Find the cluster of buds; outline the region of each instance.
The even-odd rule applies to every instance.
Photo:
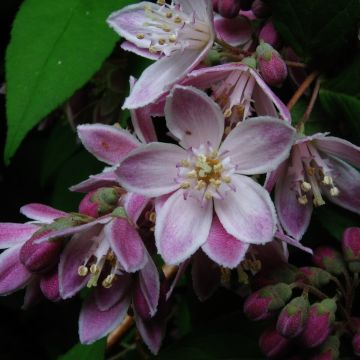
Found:
[[[310,359],[337,359],[339,355],[340,343],[343,336],[351,335],[354,354],[359,357],[360,351],[360,320],[352,316],[352,310],[356,289],[358,285],[358,275],[360,260],[360,228],[347,228],[342,237],[342,253],[330,247],[323,246],[315,249],[313,257],[313,266],[297,268],[289,267],[289,271],[295,273],[294,278],[289,277],[289,283],[277,282],[273,277],[273,283],[259,289],[252,293],[246,300],[244,304],[244,311],[248,318],[255,321],[259,320],[272,319],[273,325],[262,334],[259,340],[259,345],[264,354],[269,358],[290,355],[297,348],[302,347]],[[331,284],[336,284],[336,292]],[[355,273],[353,279],[351,273]]]

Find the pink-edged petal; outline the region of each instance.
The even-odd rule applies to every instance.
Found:
[[[200,145],[210,143],[217,150],[224,132],[224,116],[219,106],[208,96],[201,90],[191,87],[187,87],[176,85],[167,98],[165,109],[165,114],[167,126],[173,135],[180,140],[180,145],[187,149],[191,147],[198,148]]]
[[[250,175],[263,173],[274,170],[288,157],[292,146],[295,140],[295,129],[287,123],[271,117],[259,117],[250,119],[241,123],[233,129],[220,147],[220,152],[229,151],[229,155],[232,163],[236,165],[236,172],[238,173]]]
[[[180,187],[175,181],[177,174],[177,169],[176,165],[183,159],[187,157],[186,152],[178,146],[172,144],[160,143],[151,143],[133,151],[129,156],[125,158],[119,167],[116,171],[121,185],[129,191],[149,197],[153,197],[163,195],[171,192]]]
[[[188,196],[185,201],[182,189],[171,195],[157,215],[155,230],[155,236],[157,248],[159,252],[167,264],[178,264],[189,257],[202,245],[206,242],[209,232],[212,220],[212,215],[213,209],[211,201],[207,201],[203,204],[196,198]]]
[[[214,199],[215,209],[221,223],[227,232],[243,242],[254,244],[262,244],[271,241],[275,232],[276,220],[275,209],[268,192],[251,178],[240,175],[234,175],[232,178],[232,183],[237,191],[229,191],[225,194],[224,199]]]
[[[214,20],[214,24],[216,32],[218,37],[233,46],[237,46],[242,45],[248,42],[251,38],[252,29],[251,26],[251,22],[247,18],[243,16],[239,16],[235,18],[231,19],[224,18],[220,16],[215,16]]]
[[[331,170],[331,176],[335,185],[339,190],[339,196],[331,196],[329,187],[323,186],[322,189],[326,194],[328,199],[337,205],[354,212],[360,215],[360,172],[345,162],[337,158],[329,156],[327,159],[329,163]]]
[[[282,232],[278,231],[275,233],[275,237],[280,240],[287,244],[289,244],[302,250],[310,254],[313,254],[313,250],[311,248],[303,246],[300,242],[299,240],[296,240],[288,236]]]
[[[265,180],[264,187],[267,191],[271,192],[273,189],[276,183],[280,177],[286,169],[288,162],[285,160],[278,168],[273,171],[266,174],[266,178]]]
[[[66,246],[60,257],[59,268],[59,283],[60,295],[64,300],[73,296],[84,287],[90,277],[88,276],[83,277],[78,274],[78,270],[79,266],[83,265],[90,253],[93,244],[92,237],[97,236],[101,228],[102,227],[95,227],[91,230],[79,235],[75,235]]]
[[[226,232],[219,220],[217,216],[214,216],[210,230],[209,236],[206,242],[202,247],[202,249],[209,257],[212,260],[221,266],[228,268],[234,268],[238,266],[243,259],[248,249],[249,244],[244,243],[235,238],[231,235]]]
[[[77,127],[78,135],[85,148],[99,160],[111,165],[116,165],[132,150],[137,148],[140,144],[136,138],[126,130],[120,129],[114,126],[99,124],[85,124]]]
[[[0,249],[8,248],[17,245],[22,244],[31,238],[32,235],[38,230],[39,230],[39,226],[32,224],[5,223],[0,223]]]
[[[199,0],[195,1],[191,0],[177,0],[176,3],[178,3],[181,7],[182,11],[183,11],[188,14],[190,14],[194,12],[196,17],[201,20],[206,21],[204,22],[210,23],[212,18],[212,4],[211,0]]]
[[[151,60],[157,60],[161,57],[160,53],[154,53],[149,51],[148,48],[142,48],[137,46],[131,42],[127,41],[125,41],[121,44],[121,48],[126,51],[128,51],[134,53],[139,56],[147,58]]]
[[[165,335],[166,325],[166,319],[157,319],[143,320],[139,315],[135,313],[135,317],[136,327],[140,334],[144,342],[152,353],[156,355],[160,349],[163,339]]]
[[[196,294],[200,301],[204,301],[211,297],[220,285],[221,277],[221,271],[219,266],[200,250],[193,256],[192,271],[192,275],[193,287]]]
[[[360,147],[357,146],[343,139],[335,137],[329,137],[324,137],[320,139],[315,140],[316,147],[323,152],[340,158],[344,160],[357,167],[360,167]]]
[[[132,222],[136,223],[141,214],[147,205],[149,203],[150,199],[141,195],[129,192],[125,194],[122,198],[124,208],[128,217]]]
[[[253,91],[252,96],[253,102],[254,100],[253,106],[258,117],[259,116],[268,116],[277,117],[277,111],[275,106],[273,102],[272,101],[263,90],[263,89],[256,85]]]
[[[171,285],[167,293],[166,294],[166,300],[168,300],[171,296],[176,286],[184,274],[191,261],[191,259],[189,259],[182,263],[181,263],[178,269],[175,277],[171,284]]]
[[[154,102],[162,96],[166,92],[170,90],[173,85],[180,82],[191,70],[195,68],[207,53],[212,42],[202,50],[186,48],[182,51],[179,51],[169,56],[166,56],[160,59],[146,69],[136,83],[130,95],[126,100],[122,108],[139,108]]]
[[[130,291],[133,280],[132,275],[125,273],[116,276],[116,281],[115,279],[110,288],[106,288],[102,286],[97,286],[94,292],[94,296],[98,309],[102,311],[106,311],[113,307],[119,301],[130,295]]]
[[[42,276],[40,282],[40,287],[43,294],[46,298],[54,302],[58,301],[61,299],[59,287],[59,280],[58,269],[56,268],[55,270]]]
[[[43,295],[40,288],[40,278],[36,276],[32,276],[31,280],[28,283],[26,287],[23,305],[20,307],[24,310],[27,310],[38,303],[42,298],[43,300]]]
[[[27,217],[34,220],[40,221],[45,223],[49,223],[58,218],[67,216],[68,214],[64,212],[45,205],[36,203],[32,203],[21,207],[20,212]]]
[[[79,335],[81,343],[86,344],[90,344],[105,336],[117,327],[124,319],[130,304],[130,297],[126,297],[108,310],[106,311],[102,311],[96,306],[96,302],[93,295],[85,300],[80,312],[79,323]]]
[[[275,191],[275,204],[279,220],[286,233],[297,240],[300,240],[305,232],[309,225],[312,213],[312,202],[310,201],[305,205],[301,205],[298,201],[298,196],[294,188],[294,179],[292,175],[289,171],[290,162],[286,162],[283,165],[283,171],[276,184]]]
[[[20,261],[19,256],[21,246],[19,245],[6,250],[0,254],[0,295],[6,295],[24,287],[28,283],[32,276],[32,275],[25,267]]]
[[[118,185],[118,180],[117,175],[113,172],[115,171],[109,170],[111,171],[106,171],[102,173],[94,175],[90,175],[89,179],[85,180],[80,183],[70,187],[70,191],[78,192],[87,193],[93,190],[95,190],[101,187],[109,187],[114,185]]]
[[[107,238],[118,260],[125,270],[127,272],[134,272],[144,267],[147,260],[145,249],[141,238],[134,226],[129,223],[128,219],[122,218],[114,218],[104,229],[106,238]]]

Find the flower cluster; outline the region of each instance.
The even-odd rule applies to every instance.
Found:
[[[360,166],[360,149],[347,141],[320,133],[306,136],[301,129],[292,127],[290,111],[270,88],[281,85],[288,75],[287,65],[280,54],[281,45],[271,21],[267,4],[256,0],[244,8],[239,1],[175,0],[169,5],[164,1],[139,3],[126,7],[108,16],[108,24],[125,39],[121,48],[156,61],[137,79],[130,78],[130,94],[122,106],[130,110],[132,132],[115,125],[93,124],[78,125],[77,131],[83,146],[99,160],[107,165],[101,173],[93,175],[70,189],[85,194],[77,212],[67,213],[39,204],[25,205],[20,212],[32,220],[24,224],[0,223],[0,247],[6,249],[0,256],[0,293],[6,295],[26,286],[24,306],[28,307],[42,295],[56,302],[73,297],[86,287],[91,289],[82,306],[79,321],[80,341],[87,344],[107,335],[131,315],[144,341],[153,353],[157,353],[165,334],[166,322],[170,315],[170,298],[177,281],[191,263],[194,289],[201,301],[207,299],[220,284],[226,284],[226,274],[235,268],[242,282],[266,263],[266,256],[273,253],[287,269],[287,243],[310,253],[300,242],[309,224],[313,207],[324,205],[324,197],[353,212],[360,213],[359,191],[360,175],[353,166]],[[245,313],[254,320],[267,319],[280,309],[276,327],[264,332],[259,345],[267,356],[276,356],[290,348],[294,339],[300,339],[307,348],[336,352],[339,346],[338,334],[333,333],[339,299],[326,297],[310,305],[309,296],[323,294],[318,288],[348,273],[343,258],[332,250],[327,248],[315,250],[314,263],[319,267],[298,269],[295,282],[274,282],[254,292],[245,302]],[[343,240],[344,258],[352,272],[358,273],[360,264],[359,229],[348,229]],[[167,265],[180,266],[173,283],[163,274],[156,252]],[[160,142],[152,117],[163,118],[169,133]],[[252,21],[262,18],[262,27],[256,35],[251,32]],[[359,338],[354,335],[354,349],[359,354]],[[305,290],[302,294],[291,298],[296,288]],[[274,200],[269,196],[274,187]]]

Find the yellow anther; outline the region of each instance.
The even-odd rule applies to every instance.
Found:
[[[298,197],[298,202],[302,205],[306,205],[308,202],[307,196],[305,195],[301,196]]]
[[[87,275],[88,273],[88,268],[86,266],[82,265],[78,267],[78,275],[83,277]]]
[[[197,174],[196,170],[192,170],[185,175],[189,178],[197,178]]]
[[[92,274],[98,274],[100,270],[98,266],[96,264],[92,264],[90,268],[91,275]]]
[[[237,270],[238,278],[238,282],[241,284],[245,284],[245,285],[249,284],[249,277],[247,273],[246,275],[246,273],[240,266]]]
[[[254,260],[252,263],[252,270],[255,272],[257,272],[261,270],[262,266],[262,265],[261,261],[257,259],[258,260]]]
[[[200,190],[205,188],[206,186],[206,185],[205,181],[201,180],[200,180],[196,183],[198,184],[194,187],[198,190]]]
[[[210,179],[210,183],[216,187],[219,187],[221,185],[222,181],[218,179]]]
[[[219,172],[223,170],[223,165],[220,163],[216,164],[213,166],[213,168],[215,172]]]
[[[182,23],[182,21],[181,17],[177,16],[174,18],[174,22],[178,24]]]
[[[144,39],[145,37],[145,35],[141,33],[136,35],[137,39]]]
[[[338,188],[334,186],[334,188],[333,186],[330,190],[330,195],[335,197],[339,195],[340,192]]]
[[[184,167],[188,167],[190,165],[188,161],[186,160],[181,160],[180,163],[181,166]]]
[[[171,42],[175,42],[177,40],[177,36],[173,34],[169,36],[169,41]]]
[[[224,116],[225,118],[229,118],[232,114],[232,110],[229,108],[224,111]]]
[[[311,184],[305,181],[304,180],[301,184],[301,186],[300,186],[303,191],[306,192],[310,191],[312,187],[311,188]]]
[[[318,207],[324,205],[325,203],[325,202],[322,198],[321,196],[315,196],[313,200],[313,202],[314,206]]]
[[[231,132],[232,128],[230,126],[226,126],[224,130],[224,133],[226,136]]]
[[[156,221],[156,214],[153,210],[151,213],[150,211],[149,217],[149,221],[153,223],[157,222]]]
[[[113,282],[115,278],[115,274],[111,274],[109,275],[103,280],[102,285],[105,288],[109,288],[111,287]]]
[[[205,192],[205,196],[204,194],[206,200],[211,200],[212,199],[212,195],[208,192]]]
[[[166,40],[164,39],[159,39],[158,43],[161,45],[164,45],[166,42]]]
[[[332,178],[329,176],[324,176],[323,181],[322,181],[324,185],[332,185],[333,183]]]
[[[157,0],[157,4],[160,5],[165,5],[166,3],[166,1],[164,0]]]
[[[167,12],[166,15],[167,18],[171,18],[173,16],[172,12]]]
[[[169,32],[172,30],[167,26],[164,25],[161,27],[163,31],[168,32]]]
[[[157,49],[153,46],[150,46],[149,48],[149,52],[152,53],[157,53]]]
[[[315,170],[317,170],[313,167],[309,167],[308,169],[307,167],[307,173],[309,176],[313,176],[315,174]]]
[[[191,186],[190,183],[186,182],[182,182],[184,183],[181,183],[180,188],[185,189],[191,188],[189,187]]]
[[[245,260],[241,262],[241,266],[243,270],[244,269],[246,271],[250,270],[250,260],[246,259]]]
[[[228,176],[226,176],[222,178],[223,182],[227,183],[227,184],[231,183],[231,178]]]

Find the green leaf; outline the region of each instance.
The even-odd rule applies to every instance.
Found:
[[[358,0],[334,0],[330,1],[326,0],[268,0],[272,6],[275,25],[283,39],[301,56],[306,59],[319,61],[323,67],[331,63],[336,63],[343,55],[345,50],[352,47],[352,41],[356,40],[357,32],[357,25],[360,14],[360,4]],[[324,58],[327,62],[323,62]]]
[[[6,58],[7,107],[8,132],[5,153],[5,159],[7,164],[28,131],[44,117],[61,104],[89,79],[100,67],[105,58],[110,54],[116,42],[120,38],[108,26],[105,21],[111,12],[131,2],[130,0],[26,0],[19,11],[13,25],[10,44],[7,49]]]
[[[104,359],[106,340],[102,339],[90,345],[86,345],[78,344],[76,345],[65,354],[59,357],[58,360],[99,360]]]

